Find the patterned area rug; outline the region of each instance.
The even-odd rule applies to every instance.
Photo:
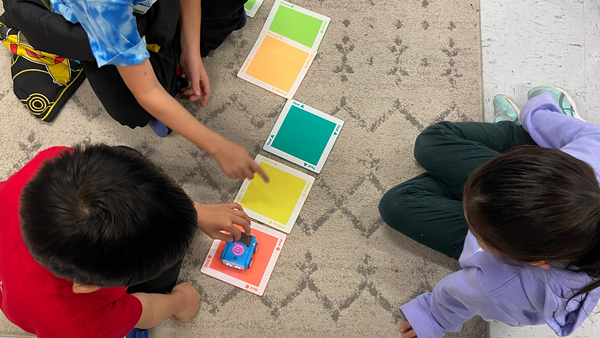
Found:
[[[253,337],[396,337],[403,318],[398,306],[419,294],[431,290],[437,281],[458,268],[456,262],[390,230],[380,219],[377,208],[379,200],[386,190],[422,172],[412,156],[414,139],[426,126],[439,121],[480,121],[482,116],[479,9],[479,1],[440,0],[294,0],[297,4],[332,18],[317,56],[295,98],[300,101],[344,120],[346,124],[321,174],[314,174],[316,181],[294,229],[288,238],[264,296],[259,297],[200,274],[200,267],[212,241],[200,233],[187,257],[180,278],[195,285],[203,296],[199,313],[189,324],[179,324],[169,321],[152,330],[152,337],[168,338],[244,336]],[[0,179],[4,179],[31,159],[38,151],[54,145],[71,145],[77,142],[123,144],[136,148],[161,166],[199,203],[231,203],[241,183],[229,180],[210,157],[176,134],[161,140],[148,128],[133,130],[120,126],[107,115],[86,82],[51,125],[30,117],[12,93],[8,50],[0,50],[0,101],[1,145]],[[222,135],[246,147],[251,154],[264,153],[261,148],[286,100],[237,78],[237,73],[255,41],[274,0],[266,0],[256,17],[250,20],[246,28],[233,34],[205,63],[211,80],[213,95],[205,109],[190,103],[183,103],[197,118]],[[480,320],[469,321],[461,333],[447,337],[485,337],[485,324]],[[20,332],[3,318],[0,322],[0,335]]]

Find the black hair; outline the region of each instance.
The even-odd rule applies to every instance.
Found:
[[[27,247],[36,261],[56,275],[79,284],[106,287],[128,287],[154,278],[183,258],[194,237],[197,226],[197,214],[193,202],[177,184],[149,160],[134,150],[124,147],[114,147],[100,145],[76,146],[43,163],[36,174],[26,185],[21,196],[20,214],[23,237]]]
[[[528,262],[543,261],[549,262],[558,261],[573,265],[595,278],[600,277],[600,187],[593,168],[586,163],[562,151],[536,146],[522,146],[493,158],[474,171],[470,176],[464,188],[463,199],[466,217],[473,233],[489,247],[503,258],[514,261]],[[600,280],[578,291],[573,297],[586,293],[600,286]]]

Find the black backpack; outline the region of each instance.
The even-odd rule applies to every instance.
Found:
[[[52,120],[85,79],[81,65],[78,61],[94,61],[87,35],[81,25],[70,23],[59,14],[51,12],[49,0],[3,0],[5,12],[0,18],[0,40],[13,52],[11,71],[13,78],[15,94],[35,116],[47,122]],[[174,37],[178,28],[179,4],[177,0],[159,0],[144,14],[135,14],[140,35],[145,37],[148,45],[167,46]],[[63,75],[59,82],[53,74],[60,65],[58,72]],[[51,65],[53,58],[58,66]],[[47,57],[41,63],[41,57]]]

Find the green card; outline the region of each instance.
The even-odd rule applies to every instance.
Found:
[[[254,16],[262,4],[264,0],[246,0],[248,1],[244,4],[244,8],[248,17],[254,17]]]
[[[274,5],[271,11],[263,29],[267,29],[275,33],[304,45],[310,48],[317,49],[330,22],[330,18],[282,0],[277,0]]]
[[[320,173],[326,160],[330,153],[344,123],[339,119],[294,100],[288,100],[273,128],[263,149],[298,165],[315,172]]]

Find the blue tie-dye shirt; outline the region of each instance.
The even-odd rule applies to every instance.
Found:
[[[73,23],[80,23],[87,33],[91,48],[99,67],[106,65],[124,66],[137,65],[150,56],[146,46],[145,37],[139,37],[136,20],[133,14],[133,7],[139,5],[149,7],[153,4],[153,0],[51,0],[54,12],[61,14],[64,18]]]

